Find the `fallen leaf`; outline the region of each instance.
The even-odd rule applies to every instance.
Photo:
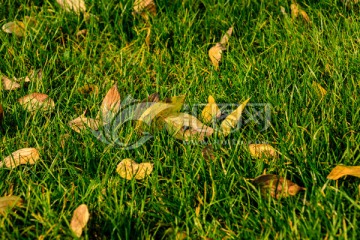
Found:
[[[296,195],[299,191],[303,190],[307,190],[305,188],[301,187],[289,180],[287,180],[283,178],[273,174],[265,174],[267,175],[262,175],[254,179],[253,178],[253,183],[260,188],[261,194],[266,197],[268,193],[272,197],[278,198],[292,196]]]
[[[147,29],[147,35],[145,39],[145,42],[148,47],[150,47],[151,41],[150,43],[151,39],[151,29],[149,26]]]
[[[87,35],[87,29],[81,29],[83,30],[79,30],[76,34],[76,37],[85,36]]]
[[[205,136],[206,138],[212,135],[214,131],[211,127],[205,125],[199,120],[195,117],[189,114],[185,113],[177,113],[164,118],[165,125],[168,131],[176,138],[182,140],[188,141],[192,139],[203,140]]]
[[[100,125],[100,121],[99,120],[85,117],[85,112],[84,114],[69,122],[68,124],[70,127],[72,129],[78,133],[80,133],[88,128],[97,131]]]
[[[215,99],[211,96],[208,97],[208,102],[206,106],[204,108],[202,112],[202,119],[207,123],[211,122],[212,121],[216,118],[218,118],[221,116],[221,112],[215,101]]]
[[[216,43],[216,45],[211,48],[210,48],[209,52],[209,56],[211,61],[215,68],[215,70],[218,70],[220,61],[221,61],[222,56],[222,52],[227,49],[225,47],[220,44],[222,43]]]
[[[139,164],[134,161],[131,159],[123,159],[117,166],[116,172],[123,178],[130,180],[134,178],[137,180],[141,180],[150,175],[153,170],[153,164],[149,163],[141,163]]]
[[[202,155],[206,161],[215,160],[214,150],[212,145],[208,145],[204,147],[202,151]]]
[[[21,98],[17,101],[23,106],[23,108],[29,112],[31,112],[39,110],[46,111],[50,111],[54,109],[55,105],[54,101],[47,95],[42,93],[32,93]]]
[[[24,148],[14,152],[10,155],[4,158],[4,160],[0,163],[0,167],[6,166],[4,167],[8,168],[14,168],[22,164],[35,164],[36,162],[40,157],[40,155],[38,151],[34,148]]]
[[[347,166],[339,165],[334,168],[327,177],[328,179],[333,180],[337,180],[342,177],[348,175],[349,175],[360,178],[360,166]]]
[[[174,113],[179,112],[182,108],[184,104],[186,95],[180,95],[178,96],[174,96],[170,98],[165,99],[164,102],[167,103],[171,104],[172,106],[171,108],[166,110],[167,111],[162,112],[163,117],[164,116]]]
[[[78,92],[83,95],[88,95],[92,94],[97,95],[99,91],[99,90],[97,86],[92,84],[86,84],[86,85],[79,88],[78,87]]]
[[[84,0],[56,0],[59,5],[65,10],[70,12],[72,11],[78,14],[82,12],[83,13],[87,12],[86,11],[86,6]]]
[[[4,91],[5,90],[15,90],[20,88],[22,86],[16,82],[11,80],[7,77],[6,76],[2,76],[2,82]]]
[[[269,144],[250,144],[249,146],[249,150],[252,157],[259,158],[265,157],[266,158],[277,158],[278,156],[276,149],[275,149]]]
[[[79,205],[74,211],[70,224],[70,228],[78,238],[80,238],[82,234],[82,232],[86,225],[88,221],[90,216],[89,211],[87,205],[83,204]]]
[[[287,16],[287,14],[285,8],[282,6],[280,6],[280,10],[283,15],[286,16]]]
[[[39,70],[31,70],[28,76],[25,77],[24,82],[39,81],[41,81],[43,76],[43,72],[42,69],[37,69]]]
[[[115,115],[119,112],[120,108],[120,103],[121,99],[120,98],[120,94],[118,91],[117,84],[114,84],[107,93],[102,102],[100,109],[100,118],[105,122],[111,121]]]
[[[232,28],[231,26],[221,39],[220,44],[224,47],[226,47],[227,43],[228,45],[229,38],[232,34],[233,30],[233,26]]]
[[[236,128],[235,127],[238,123],[239,122],[243,111],[250,99],[249,97],[248,99],[243,102],[239,107],[225,118],[221,124],[220,128],[221,130],[221,134],[224,136],[226,136],[230,134],[232,128]]]
[[[311,21],[308,15],[304,10],[300,10],[300,14],[307,23],[311,23]]]
[[[312,86],[318,96],[318,97],[322,99],[327,93],[327,91],[318,83],[314,81],[313,80]]]
[[[11,209],[16,206],[21,208],[23,201],[20,197],[16,196],[6,196],[4,197],[0,197],[0,214],[2,214],[3,215],[6,211],[6,209]]]
[[[2,30],[7,33],[12,33],[16,35],[17,36],[21,37],[25,36],[26,29],[25,28],[25,24],[23,22],[19,21],[12,21],[14,22],[9,22],[5,24],[2,26]]]
[[[135,0],[133,10],[134,8],[134,14],[140,14],[145,18],[147,17],[143,16],[143,13],[147,11],[148,12],[154,16],[156,16],[156,6],[153,0]]]
[[[296,19],[298,17],[299,13],[299,9],[298,4],[294,3],[293,2],[290,6],[291,11],[291,15],[292,19]]]

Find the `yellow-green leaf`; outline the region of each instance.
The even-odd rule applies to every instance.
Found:
[[[221,124],[220,128],[221,130],[221,134],[224,136],[226,136],[230,134],[232,128],[235,128],[238,122],[239,122],[243,111],[250,99],[250,98],[246,100],[239,106],[239,107],[225,118]]]
[[[20,197],[16,196],[7,196],[3,197],[0,197],[0,214],[4,214],[6,211],[6,209],[11,209],[16,206],[20,207],[21,206],[22,206],[23,201]]]
[[[249,147],[250,155],[251,153],[252,157],[259,158],[265,157],[266,158],[277,158],[278,156],[276,149],[275,149],[269,144],[250,144]]]
[[[138,179],[136,180],[141,180],[150,175],[153,170],[153,164],[149,163],[141,163],[139,164],[134,161],[131,159],[123,159],[117,166],[116,172],[123,178],[130,180],[133,178]]]

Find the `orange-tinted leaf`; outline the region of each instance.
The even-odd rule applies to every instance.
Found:
[[[16,82],[11,80],[7,77],[6,76],[2,76],[2,81],[3,89],[6,90],[15,90],[20,88],[22,86]]]
[[[344,176],[349,175],[354,176],[360,178],[360,166],[347,166],[339,165],[334,168],[327,177],[327,178],[332,180],[336,180]]]
[[[48,111],[54,109],[55,105],[54,101],[47,95],[42,93],[33,93],[23,97],[18,100],[21,105],[22,105],[24,109],[30,112],[37,111],[37,110]]]
[[[278,156],[276,149],[275,149],[269,144],[250,144],[249,147],[250,154],[254,157],[257,158],[267,157],[268,158],[277,158]]]
[[[100,109],[100,115],[105,122],[111,121],[114,116],[119,112],[121,104],[120,101],[121,101],[120,94],[117,87],[117,84],[114,84],[107,93],[102,102]]]
[[[1,162],[0,163],[0,167],[14,168],[22,164],[35,164],[36,162],[40,157],[40,155],[38,151],[34,148],[24,148],[14,152],[10,155],[4,158],[5,159]]]
[[[11,209],[16,206],[20,207],[21,206],[22,206],[23,201],[20,197],[16,196],[7,196],[3,197],[0,197],[0,214],[4,214],[6,211],[6,209]]]
[[[72,221],[71,219],[70,227],[71,229],[78,238],[81,237],[83,229],[84,229],[88,221],[90,216],[89,211],[87,205],[83,204],[82,204],[77,208],[76,208],[73,214]]]

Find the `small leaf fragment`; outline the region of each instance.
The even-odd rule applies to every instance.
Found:
[[[100,116],[103,120],[105,122],[111,121],[114,116],[119,112],[121,104],[121,100],[119,91],[118,90],[117,84],[114,84],[109,90],[103,100],[100,109]]]
[[[283,197],[293,196],[297,194],[298,192],[302,190],[306,190],[305,188],[301,187],[298,185],[289,180],[283,178],[273,174],[267,174],[259,176],[257,178],[253,179],[253,183],[260,188],[261,194],[266,197],[269,193],[271,197],[272,197],[277,199]]]
[[[92,84],[86,84],[86,85],[81,87],[77,89],[80,94],[84,95],[88,95],[92,94],[97,95],[99,91],[98,87],[96,85]]]
[[[81,29],[83,30],[79,30],[76,34],[76,37],[80,37],[81,36],[85,37],[87,34],[87,29]]]
[[[327,93],[327,91],[318,83],[314,81],[313,80],[312,86],[318,96],[318,97],[322,99]]]
[[[277,158],[278,156],[276,149],[275,149],[269,144],[250,144],[249,147],[250,155],[251,153],[252,157],[259,158],[265,157],[266,158]]]
[[[23,201],[20,197],[16,196],[6,196],[4,197],[0,197],[0,214],[5,214],[7,208],[8,209],[13,209],[11,208],[18,206],[16,207],[21,207],[23,202]]]
[[[206,106],[204,108],[202,112],[202,119],[206,122],[204,123],[208,123],[212,121],[216,118],[219,118],[221,115],[221,111],[217,105],[214,98],[211,96],[208,97],[208,102]]]
[[[132,160],[127,158],[128,159],[123,159],[117,166],[116,172],[123,178],[130,180],[134,178],[137,180],[141,180],[150,175],[153,170],[153,164],[149,163],[141,163],[139,164]]]
[[[20,88],[21,87],[19,83],[16,82],[11,80],[7,77],[6,76],[2,76],[2,81],[3,89],[6,90],[15,90]]]
[[[133,8],[134,10],[134,14],[139,14],[143,15],[143,13],[147,11],[148,12],[154,16],[156,16],[156,6],[153,0],[135,0]],[[145,16],[142,17],[146,18]]]
[[[212,63],[215,68],[215,70],[218,70],[220,61],[221,61],[222,56],[222,52],[227,49],[225,47],[220,44],[222,43],[216,43],[216,45],[211,48],[210,48],[209,52],[209,56]]]
[[[97,131],[100,125],[100,121],[99,120],[85,117],[85,114],[82,114],[82,115],[71,121],[67,124],[71,127],[70,128],[74,130],[75,132],[80,133],[88,128]]]
[[[90,216],[89,211],[87,205],[83,204],[79,205],[74,211],[72,219],[71,218],[70,228],[78,238],[80,238],[82,234],[82,232],[86,225],[88,221]]]
[[[23,106],[23,108],[29,112],[33,112],[38,110],[45,111],[50,111],[54,109],[55,105],[54,101],[47,95],[42,93],[32,93],[21,98],[17,101]]]
[[[202,155],[206,161],[210,161],[211,159],[211,161],[215,160],[214,150],[212,145],[208,145],[204,147],[202,151]]]
[[[73,11],[74,12],[78,14],[82,12],[83,13],[87,12],[86,11],[86,6],[84,0],[56,0],[59,5],[65,10],[69,12]]]
[[[232,128],[236,128],[235,127],[240,120],[241,116],[243,111],[250,99],[249,97],[248,99],[243,102],[239,107],[225,118],[221,124],[220,128],[223,136],[226,136],[230,134]]]
[[[298,17],[299,13],[299,9],[298,4],[294,3],[293,2],[290,6],[291,11],[291,15],[292,19],[296,19]]]
[[[228,43],[229,39],[232,34],[233,30],[233,26],[232,28],[231,26],[221,39],[220,43],[224,48]]]
[[[12,33],[16,35],[17,36],[21,37],[25,36],[26,29],[25,28],[25,24],[23,22],[19,21],[15,21],[13,22],[9,22],[5,24],[2,26],[2,30],[7,33]]]
[[[31,164],[31,165],[35,164],[38,159],[40,158],[40,155],[36,148],[24,148],[18,150],[14,152],[10,155],[4,158],[4,160],[0,163],[0,167],[6,166],[4,167],[9,168],[11,168],[12,169],[20,165],[25,164]]]
[[[308,15],[304,10],[300,10],[300,14],[304,20],[308,23],[311,23],[311,21]]]
[[[349,175],[360,178],[360,166],[348,166],[338,165],[333,169],[327,177],[328,179],[333,180],[337,180],[342,177],[348,175]]]

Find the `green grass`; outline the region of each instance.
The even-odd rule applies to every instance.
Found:
[[[15,91],[0,91],[0,102],[4,107],[5,117],[0,134],[0,159],[21,148],[34,147],[40,151],[41,161],[35,165],[0,170],[0,197],[11,193],[24,199],[24,207],[0,217],[0,235],[2,239],[73,238],[69,225],[75,207],[83,203],[88,205],[91,216],[83,236],[88,239],[173,239],[176,233],[185,231],[191,239],[213,238],[246,239],[258,238],[281,239],[356,239],[360,232],[357,222],[360,218],[360,192],[358,179],[351,177],[331,182],[325,178],[336,164],[360,165],[359,109],[360,61],[360,22],[359,5],[352,4],[347,7],[340,1],[305,2],[300,4],[312,20],[311,26],[300,19],[293,21],[290,15],[290,2],[266,1],[218,1],[212,0],[156,1],[158,15],[150,19],[151,29],[151,48],[145,46],[146,24],[142,19],[132,17],[132,1],[85,1],[92,16],[86,22],[82,16],[63,11],[55,1],[22,1],[0,0],[0,25],[13,20],[22,20],[24,16],[34,16],[39,24],[24,39],[0,31],[0,72],[9,77],[25,77],[31,69],[43,69],[43,81],[31,83]],[[226,138],[234,143],[230,145],[214,144],[216,160],[207,164],[201,154],[203,144],[186,145],[161,131],[155,134],[153,139],[137,149],[125,150],[99,142],[90,132],[79,134],[70,129],[66,124],[87,109],[87,116],[95,117],[106,92],[116,81],[123,100],[128,94],[137,99],[143,99],[153,92],[159,92],[161,98],[186,94],[186,103],[190,105],[205,103],[210,94],[220,103],[237,103],[251,97],[251,103],[271,103],[271,127],[261,133],[258,126],[247,125]],[[247,179],[262,175],[264,171],[283,176],[308,189],[293,197],[279,200],[262,197]],[[29,114],[22,109],[16,99],[33,92],[45,93],[55,100],[56,108],[52,114]],[[138,162],[152,162],[155,170],[147,179],[140,181],[122,179],[115,171],[118,163],[125,158],[131,158]],[[208,51],[221,37],[230,26],[235,27],[219,71],[215,71],[208,57]],[[268,142],[281,152],[280,158],[266,162],[252,158],[247,150],[247,142]],[[82,95],[76,89],[87,84],[93,84],[99,87],[99,95]],[[327,89],[327,95],[321,100],[311,86],[314,80]],[[81,29],[87,29],[88,33],[85,38],[74,35]],[[289,16],[285,17],[280,11],[280,6],[284,7]],[[199,217],[194,211],[201,204]]]

